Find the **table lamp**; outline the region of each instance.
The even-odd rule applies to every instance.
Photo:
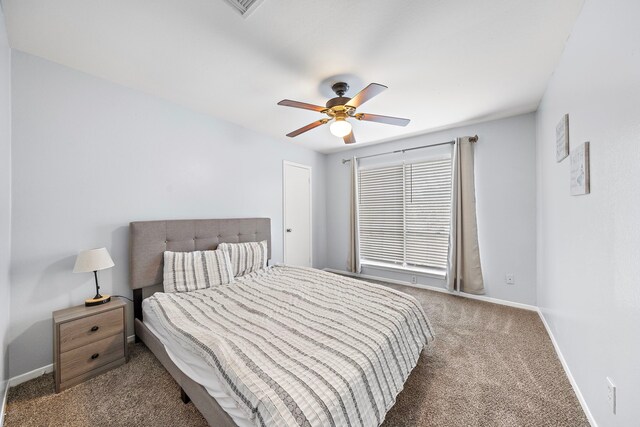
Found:
[[[99,248],[80,252],[77,257],[73,271],[74,273],[89,272],[93,271],[95,280],[96,290],[96,294],[93,298],[85,300],[85,306],[94,306],[107,303],[112,299],[108,294],[104,296],[100,295],[98,282],[97,271],[113,267],[115,265],[106,248]]]

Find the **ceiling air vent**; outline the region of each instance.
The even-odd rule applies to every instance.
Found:
[[[225,0],[230,5],[243,16],[247,16],[256,9],[263,0]]]

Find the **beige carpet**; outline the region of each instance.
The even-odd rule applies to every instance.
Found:
[[[414,288],[391,285],[420,299],[437,333],[433,348],[423,354],[392,409],[387,415],[384,426],[585,426],[589,425],[566,377],[548,336],[536,313]],[[54,394],[52,375],[47,375],[12,388],[9,393],[5,426],[205,426],[205,422],[192,404],[184,405],[180,399],[179,388],[144,345],[139,344],[131,347],[131,358],[128,364],[59,394]]]

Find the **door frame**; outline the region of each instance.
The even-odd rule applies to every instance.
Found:
[[[282,195],[283,203],[283,226],[282,230],[283,236],[283,261],[286,265],[286,219],[286,192],[287,166],[293,166],[309,170],[309,223],[310,227],[309,232],[309,245],[310,263],[313,267],[313,212],[312,205],[313,207],[312,176],[312,168],[311,166],[284,160],[283,161],[283,178],[282,185],[283,197]]]

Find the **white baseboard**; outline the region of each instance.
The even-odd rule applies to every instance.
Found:
[[[580,404],[589,422],[592,427],[597,427],[597,424],[593,416],[590,411],[586,402],[571,372],[567,363],[554,336],[548,324],[544,315],[540,309],[537,309],[539,316],[550,338],[559,359]]]
[[[532,305],[515,302],[479,295],[475,295],[462,292],[450,292],[449,290],[439,287],[430,285],[416,284],[404,281],[398,280],[375,276],[359,274],[330,268],[325,268],[324,270],[329,272],[367,279],[375,280],[422,289],[449,294],[466,298],[478,300],[492,303],[507,306],[538,312],[538,307]]]
[[[538,308],[537,306],[505,300],[481,295],[477,295],[461,292],[454,295],[456,295],[471,299],[478,300],[501,305],[537,312]]]
[[[0,384],[0,391],[2,394],[2,403],[0,409],[0,426],[4,426],[4,419],[9,388],[8,381],[1,381]]]
[[[25,382],[39,377],[46,374],[53,372],[53,364],[50,364],[43,367],[38,368],[23,374],[13,377],[8,380],[8,388],[16,386]]]

